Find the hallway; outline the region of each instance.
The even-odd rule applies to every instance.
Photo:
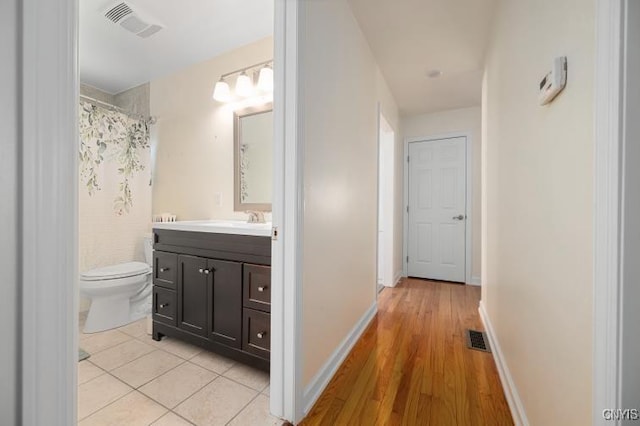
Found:
[[[405,278],[397,287],[383,290],[378,299],[378,314],[338,371],[305,420],[302,425],[393,425],[397,424],[420,425],[513,425],[509,410],[491,354],[467,349],[464,332],[466,328],[483,329],[477,308],[480,297],[480,287],[467,286]]]

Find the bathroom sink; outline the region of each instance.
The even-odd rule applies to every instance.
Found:
[[[270,236],[272,226],[271,222],[263,223],[249,223],[241,221],[221,221],[214,220],[210,221],[182,221],[163,223],[154,223],[153,226],[156,229],[183,230],[184,231],[201,232],[224,233],[241,235]]]

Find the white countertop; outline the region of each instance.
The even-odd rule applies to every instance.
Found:
[[[221,220],[211,220],[209,221],[182,221],[159,223],[153,223],[153,229],[186,231],[199,232],[257,236],[270,236],[272,228],[271,222],[263,223],[248,223],[243,221]]]

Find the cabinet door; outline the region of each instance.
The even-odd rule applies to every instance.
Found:
[[[176,295],[174,291],[163,288],[154,285],[153,290],[153,320],[174,326],[176,323]]]
[[[207,312],[208,276],[211,274],[207,268],[207,260],[202,258],[192,256],[180,255],[178,259],[178,327],[191,333],[203,336],[207,336]]]
[[[247,308],[244,310],[243,327],[244,331],[242,349],[247,352],[251,353],[266,359],[270,359],[270,345],[271,341],[270,324],[270,314]]]
[[[209,325],[210,339],[226,345],[237,348],[241,348],[242,326],[242,264],[235,262],[209,260],[207,265],[210,272],[209,315]]]
[[[244,307],[270,312],[271,300],[271,268],[268,266],[244,264],[243,279],[243,289]]]
[[[177,255],[174,253],[170,253],[158,251],[154,251],[153,259],[153,284],[159,286],[175,290],[176,288],[177,266]]]

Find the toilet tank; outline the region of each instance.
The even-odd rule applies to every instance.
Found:
[[[153,235],[149,234],[144,237],[144,241],[143,241],[145,260],[148,265],[153,266]]]

